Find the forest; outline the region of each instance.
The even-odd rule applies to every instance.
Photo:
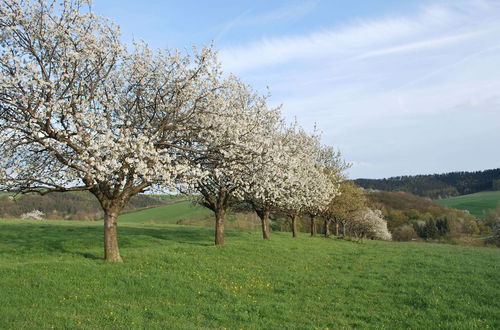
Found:
[[[500,187],[499,183],[500,177],[500,168],[487,170],[471,172],[460,171],[462,172],[452,172],[441,174],[406,176],[400,176],[381,179],[366,179],[362,178],[355,180],[356,184],[366,189],[390,191],[399,191],[408,192],[420,196],[438,199],[461,195],[469,194],[487,190],[498,190]]]

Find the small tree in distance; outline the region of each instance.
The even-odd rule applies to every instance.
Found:
[[[492,185],[492,189],[495,190],[500,190],[500,179],[496,179],[498,180],[493,180]]]
[[[348,223],[354,219],[358,211],[366,207],[367,201],[362,189],[358,187],[351,181],[345,181],[341,182],[339,189],[340,194],[332,199],[323,213],[322,216],[324,220],[324,233],[325,237],[330,237],[330,224],[335,223],[335,235],[339,237],[339,226],[342,225],[342,235],[346,237],[346,230]]]
[[[366,208],[359,211],[357,216],[349,222],[349,229],[355,237],[359,239],[368,238],[384,240],[391,240],[392,236],[387,227],[387,222],[383,218],[382,212],[379,210],[374,210]]]
[[[434,220],[434,219],[430,218],[432,219],[427,220],[424,226],[423,231],[425,238],[430,239],[432,239],[437,238],[438,234],[439,234],[438,229]]]

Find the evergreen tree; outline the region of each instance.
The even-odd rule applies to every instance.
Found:
[[[424,232],[426,240],[427,239],[433,239],[437,237],[438,235],[438,230],[436,226],[435,222],[431,217],[426,223],[424,227]]]
[[[444,236],[449,233],[450,229],[449,227],[449,223],[447,218],[441,218],[436,221],[436,225],[437,231],[439,236]]]

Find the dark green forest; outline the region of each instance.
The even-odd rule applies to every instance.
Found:
[[[382,179],[360,179],[354,180],[357,185],[366,189],[409,192],[418,196],[427,197],[434,199],[438,199],[461,195],[469,194],[487,190],[500,189],[500,168],[473,172],[453,172],[442,174],[407,176],[401,176]]]

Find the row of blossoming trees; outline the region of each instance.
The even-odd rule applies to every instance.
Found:
[[[92,13],[89,1],[80,0],[46,1],[2,0],[0,4],[0,153],[0,188],[18,192],[89,191],[99,200],[104,212],[104,228],[105,258],[109,261],[121,261],[117,240],[117,216],[132,196],[148,190],[167,189],[198,193],[202,204],[214,211],[216,222],[215,244],[224,244],[224,217],[233,200],[244,200],[252,206],[262,220],[264,238],[269,238],[269,214],[278,211],[290,216],[294,235],[298,215],[307,213],[314,217],[322,215],[338,194],[342,171],[345,166],[338,153],[321,146],[317,135],[308,134],[296,124],[285,124],[278,109],[270,109],[266,102],[267,97],[258,94],[234,76],[223,74],[212,48],[195,49],[186,55],[173,51],[153,51],[145,43],[135,43],[130,51],[121,41],[117,27],[108,20]]]

